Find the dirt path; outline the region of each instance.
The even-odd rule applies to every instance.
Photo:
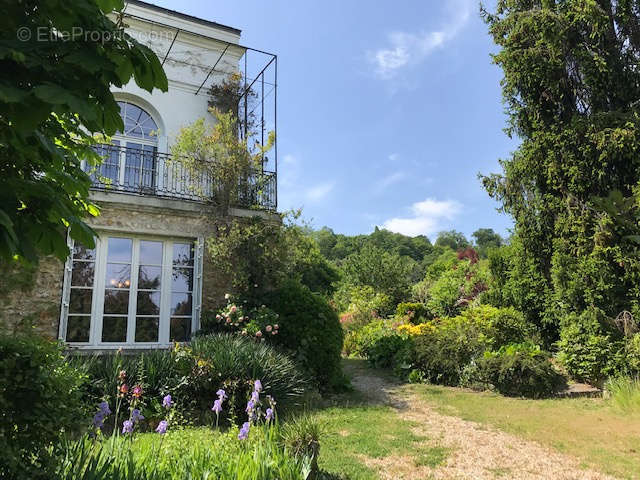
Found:
[[[601,480],[614,478],[597,472],[581,469],[576,458],[561,454],[539,444],[472,422],[439,413],[428,404],[384,375],[359,365],[352,364],[347,367],[351,376],[354,387],[373,403],[385,403],[396,409],[400,417],[416,424],[415,433],[425,437],[427,442],[451,449],[446,461],[436,468],[424,467],[415,467],[410,458],[391,456],[380,459],[364,459],[368,466],[376,468],[382,478],[391,480],[408,479],[516,479],[520,480],[539,479],[552,479]]]

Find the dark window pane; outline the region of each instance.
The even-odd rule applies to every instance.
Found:
[[[94,262],[74,262],[72,268],[72,277],[71,286],[93,286],[94,274],[95,265]]]
[[[172,268],[172,292],[191,292],[193,288],[193,268]]]
[[[118,290],[112,290],[106,289],[104,297],[104,314],[128,314],[129,293],[128,291]]]
[[[92,295],[93,291],[90,289],[80,289],[72,288],[70,292],[69,313],[91,314]]]
[[[108,261],[113,262],[130,262],[131,260],[132,240],[124,238],[115,238],[113,237],[108,239],[108,253],[107,257]]]
[[[172,294],[171,307],[171,315],[192,315],[192,294],[176,294]]]
[[[88,260],[95,260],[95,249],[89,249],[80,244],[75,243],[73,251],[73,259]]]
[[[137,317],[136,319],[135,342],[158,342],[159,328],[159,320],[157,317],[149,318],[141,317]]]
[[[137,297],[137,314],[142,315],[159,315],[160,311],[160,300],[161,296],[160,292],[138,292]]]
[[[126,342],[127,322],[127,317],[103,317],[102,338],[102,342]]]
[[[193,266],[194,251],[193,244],[189,243],[174,243],[173,254],[173,261],[174,265],[179,266]]]
[[[67,319],[67,323],[66,342],[89,342],[90,316],[69,316]]]
[[[163,246],[162,242],[148,241],[140,241],[140,257],[139,264],[151,264],[160,265],[162,264],[163,250]]]
[[[120,264],[114,264],[108,263],[106,268],[105,285],[106,288],[119,288],[128,289],[130,285],[131,269],[130,265]]]
[[[171,318],[170,323],[170,341],[175,342],[175,341],[180,342],[189,341],[191,332],[191,318]]]
[[[159,289],[161,284],[162,267],[144,266],[140,266],[139,270],[138,285],[138,289]]]

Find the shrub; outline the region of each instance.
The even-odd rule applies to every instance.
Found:
[[[587,309],[579,315],[573,314],[564,319],[560,334],[560,339],[557,344],[559,351],[558,358],[569,374],[577,380],[600,384],[609,376],[615,375],[619,371],[624,353],[624,347],[622,341],[618,339],[616,333],[607,327],[606,318],[602,312],[596,309]]]
[[[396,366],[396,355],[405,348],[405,344],[410,341],[407,337],[396,334],[379,337],[367,350],[367,358],[372,365],[379,368],[387,368]]]
[[[640,375],[640,333],[637,333],[628,339],[625,346],[626,366],[626,371],[630,374],[635,376]]]
[[[405,302],[397,305],[396,312],[396,317],[408,317],[409,321],[416,324],[421,323],[420,321],[428,320],[433,318],[433,316],[425,304],[417,302]]]
[[[367,357],[369,351],[376,341],[382,337],[394,334],[394,329],[388,320],[379,319],[371,322],[358,330],[347,332],[344,342],[344,351],[346,355],[356,357]]]
[[[36,337],[19,335],[14,337],[0,336],[0,478],[26,479],[49,478],[48,474],[59,437],[62,431],[74,431],[85,418],[81,400],[82,386],[86,379],[81,373],[66,363],[62,353],[62,347],[55,343]]]
[[[209,409],[219,387],[228,391],[229,402],[235,405],[233,409],[238,417],[243,411],[255,379],[262,379],[264,393],[277,398],[280,406],[289,406],[297,401],[303,394],[308,385],[306,378],[299,370],[291,358],[266,343],[235,335],[216,334],[197,338],[191,344],[195,368],[201,369],[193,373],[188,387],[194,397],[199,399],[200,408]]]
[[[483,353],[488,345],[486,338],[477,324],[468,322],[462,317],[454,317],[441,320],[441,324],[433,331],[425,335],[414,337],[415,353],[414,363],[416,367],[422,371],[426,379],[434,383],[441,383],[447,385],[458,385],[462,369],[476,357]]]
[[[338,306],[344,306],[344,312],[340,318],[340,322],[346,331],[355,330],[360,328],[374,320],[380,318],[380,313],[389,310],[390,300],[387,294],[376,292],[371,286],[346,286],[339,294],[334,297],[338,302]]]
[[[218,389],[223,388],[228,393],[232,421],[242,413],[249,392],[255,379],[262,379],[265,392],[279,399],[281,406],[286,408],[302,395],[307,384],[306,380],[289,357],[267,344],[243,337],[226,334],[214,334],[195,338],[190,347],[179,346],[171,351],[156,351],[133,355],[103,355],[91,357],[78,357],[73,361],[83,367],[91,381],[86,396],[87,404],[96,405],[104,399],[111,405],[115,405],[119,383],[118,376],[121,371],[127,372],[124,381],[128,386],[140,385],[144,392],[139,405],[148,425],[153,426],[164,413],[160,403],[163,396],[170,394],[177,402],[181,415],[192,421],[210,423],[212,416],[210,410]],[[124,397],[122,409],[129,409],[128,397]]]
[[[278,289],[268,295],[265,300],[265,304],[279,314],[279,334],[273,339],[274,343],[290,351],[306,370],[312,374],[318,382],[321,389],[328,390],[344,386],[345,380],[341,368],[341,352],[343,344],[343,332],[337,315],[325,298],[320,295],[312,293],[309,288],[295,281],[287,281]]]
[[[550,361],[547,353],[540,350],[539,346],[529,343],[504,345],[497,351],[489,351],[477,360],[478,382],[493,386],[499,393],[509,396],[518,396],[530,398],[538,398],[549,397],[565,385],[565,380],[554,368]]]

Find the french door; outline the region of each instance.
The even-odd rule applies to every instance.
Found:
[[[68,263],[69,277],[66,281],[67,309],[63,314],[64,331],[60,334],[67,342],[98,346],[124,346],[165,345],[175,341],[188,341],[196,325],[195,320],[199,311],[199,264],[195,244],[187,241],[113,235],[98,237],[96,249],[89,250],[81,246],[74,247],[73,254]]]

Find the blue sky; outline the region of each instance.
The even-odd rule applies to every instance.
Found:
[[[438,231],[455,228],[468,235],[484,226],[507,235],[511,220],[496,211],[496,205],[483,190],[476,174],[500,171],[497,160],[508,155],[518,144],[503,133],[505,123],[500,88],[501,71],[490,62],[490,53],[496,50],[479,15],[477,0],[405,0],[373,2],[340,0],[308,1],[268,1],[246,0],[241,3],[229,0],[155,0],[156,4],[242,29],[242,44],[276,53],[279,61],[278,118],[279,152],[279,209],[303,207],[304,217],[317,227],[325,225],[342,234],[369,233],[376,225],[410,235],[425,234],[434,239]]]

